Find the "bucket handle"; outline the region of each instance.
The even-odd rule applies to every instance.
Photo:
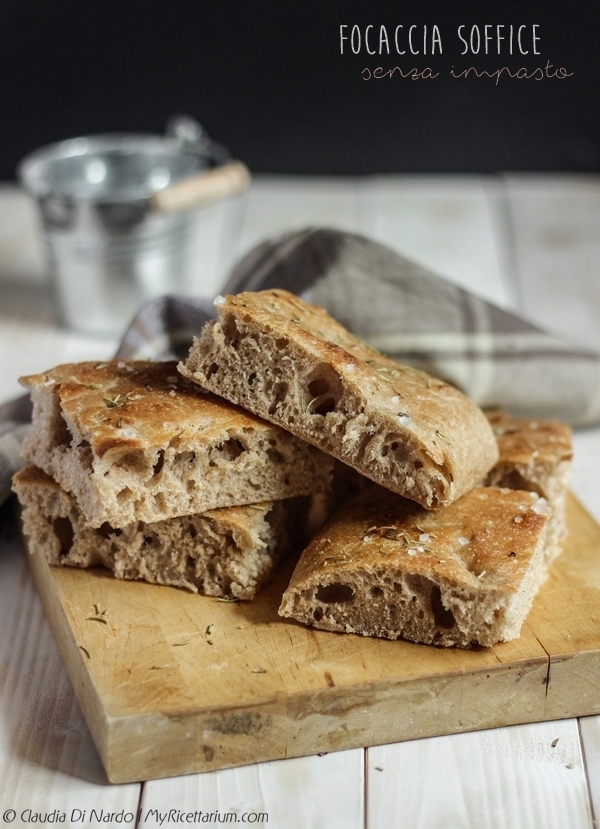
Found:
[[[193,209],[243,192],[248,189],[251,181],[251,176],[247,166],[240,161],[234,160],[207,171],[203,171],[179,180],[165,189],[155,193],[149,198],[150,210],[154,212],[171,213]]]

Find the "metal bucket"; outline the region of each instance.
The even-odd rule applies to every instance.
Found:
[[[195,121],[184,117],[172,122],[167,136],[117,134],[76,138],[38,149],[20,163],[18,173],[23,184],[38,201],[44,229],[44,244],[48,268],[55,287],[62,322],[71,328],[89,333],[116,334],[121,332],[143,302],[166,293],[187,293],[186,276],[194,226],[194,213],[189,210],[162,212],[153,208],[153,197],[180,181],[228,160],[228,152],[207,138]]]

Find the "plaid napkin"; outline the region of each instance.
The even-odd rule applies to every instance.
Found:
[[[482,406],[499,406],[517,415],[565,420],[576,427],[600,422],[600,355],[571,345],[440,278],[381,245],[363,237],[330,229],[311,228],[266,241],[254,249],[234,268],[223,294],[282,287],[322,306],[359,337],[400,362],[423,369],[456,385]],[[186,357],[192,338],[215,313],[208,301],[167,296],[147,304],[132,322],[117,352],[117,357],[160,360]],[[10,473],[17,468],[17,449],[30,413],[27,402],[22,399],[0,408],[0,502],[10,493]]]

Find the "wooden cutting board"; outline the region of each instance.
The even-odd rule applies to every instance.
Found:
[[[600,713],[600,528],[572,497],[567,511],[570,533],[567,546],[538,596],[518,640],[488,649],[465,651],[317,631],[279,619],[276,609],[290,574],[289,567],[251,603],[227,603],[172,588],[116,580],[105,571],[50,568],[42,556],[30,555],[32,572],[81,707],[112,782],[126,782],[210,770],[268,760],[514,724]],[[96,608],[105,612],[106,624],[90,618]]]

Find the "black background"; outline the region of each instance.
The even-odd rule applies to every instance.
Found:
[[[546,170],[595,171],[600,169],[599,3],[424,0],[417,2],[280,2],[120,0],[3,0],[0,6],[0,177],[11,178],[19,158],[39,145],[75,135],[112,131],[161,131],[169,113],[189,112],[256,172],[339,174],[399,172],[491,172],[501,170]],[[339,24],[386,25],[391,35],[397,24],[438,25],[442,33],[443,56],[340,55]],[[459,24],[539,24],[540,56],[461,56],[456,30]],[[451,79],[450,67],[489,69],[545,66],[547,60],[575,74],[568,79],[527,80]],[[378,66],[433,67],[441,74],[435,81],[391,79],[363,81],[361,70]]]

